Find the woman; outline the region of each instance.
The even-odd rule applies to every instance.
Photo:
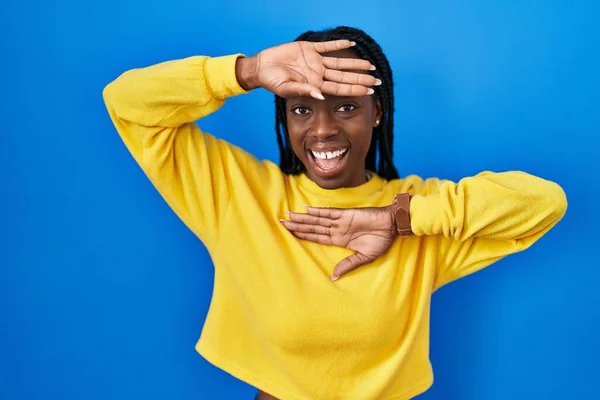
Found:
[[[344,27],[322,32],[307,32],[293,42],[265,50],[250,58],[240,54],[220,57],[195,56],[128,71],[104,88],[104,97],[110,115],[127,148],[172,209],[208,248],[215,266],[214,294],[197,351],[213,364],[261,390],[259,399],[409,399],[427,390],[434,380],[428,355],[430,294],[442,285],[479,270],[505,256],[528,248],[563,218],[568,203],[559,185],[523,172],[483,173],[456,182],[415,176],[399,178],[392,161],[393,117],[393,81],[388,61],[375,41],[361,30]],[[276,94],[276,124],[282,164],[258,160],[241,149],[200,131],[194,122],[220,108],[226,99],[261,87]],[[240,126],[240,134],[256,135],[249,120]]]

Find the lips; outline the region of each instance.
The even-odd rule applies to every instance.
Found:
[[[339,150],[318,152],[313,150],[311,152],[315,161],[322,169],[327,170],[331,169],[338,165],[341,161],[348,149],[344,148]]]
[[[336,175],[344,169],[350,149],[347,147],[339,147],[334,147],[319,149],[314,148],[307,151],[309,160],[310,160],[314,171],[320,176],[325,178]]]

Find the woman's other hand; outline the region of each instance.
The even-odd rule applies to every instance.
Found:
[[[336,280],[343,275],[363,265],[371,262],[387,251],[398,234],[396,228],[395,220],[391,206],[385,207],[354,208],[348,209],[307,207],[307,213],[288,213],[289,220],[279,220],[297,238],[322,244],[339,246],[355,251],[355,253],[339,262],[334,269],[332,280]]]
[[[349,49],[355,44],[347,39],[323,42],[311,42],[301,41],[289,43],[266,49],[254,56],[237,58],[236,71],[239,84],[245,89],[249,90],[260,87],[270,91],[284,98],[304,96],[309,96],[323,100],[323,94],[339,96],[360,96],[372,94],[374,90],[370,87],[378,85],[382,82],[365,72],[354,72],[374,70],[374,66],[368,61],[356,58],[330,57],[326,53]]]

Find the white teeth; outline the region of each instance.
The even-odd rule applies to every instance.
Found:
[[[315,158],[320,159],[330,159],[338,157],[344,154],[347,150],[347,148],[339,150],[332,152],[316,152],[311,150],[312,153]]]

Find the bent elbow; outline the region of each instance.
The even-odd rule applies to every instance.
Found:
[[[113,82],[110,82],[103,88],[102,93],[102,97],[106,105],[107,103],[107,105],[111,102],[112,96],[112,91]]]
[[[566,193],[562,187],[558,184],[554,182],[549,182],[548,193],[546,193],[550,202],[549,207],[551,219],[557,222],[563,218],[567,211],[568,205],[568,201]]]

